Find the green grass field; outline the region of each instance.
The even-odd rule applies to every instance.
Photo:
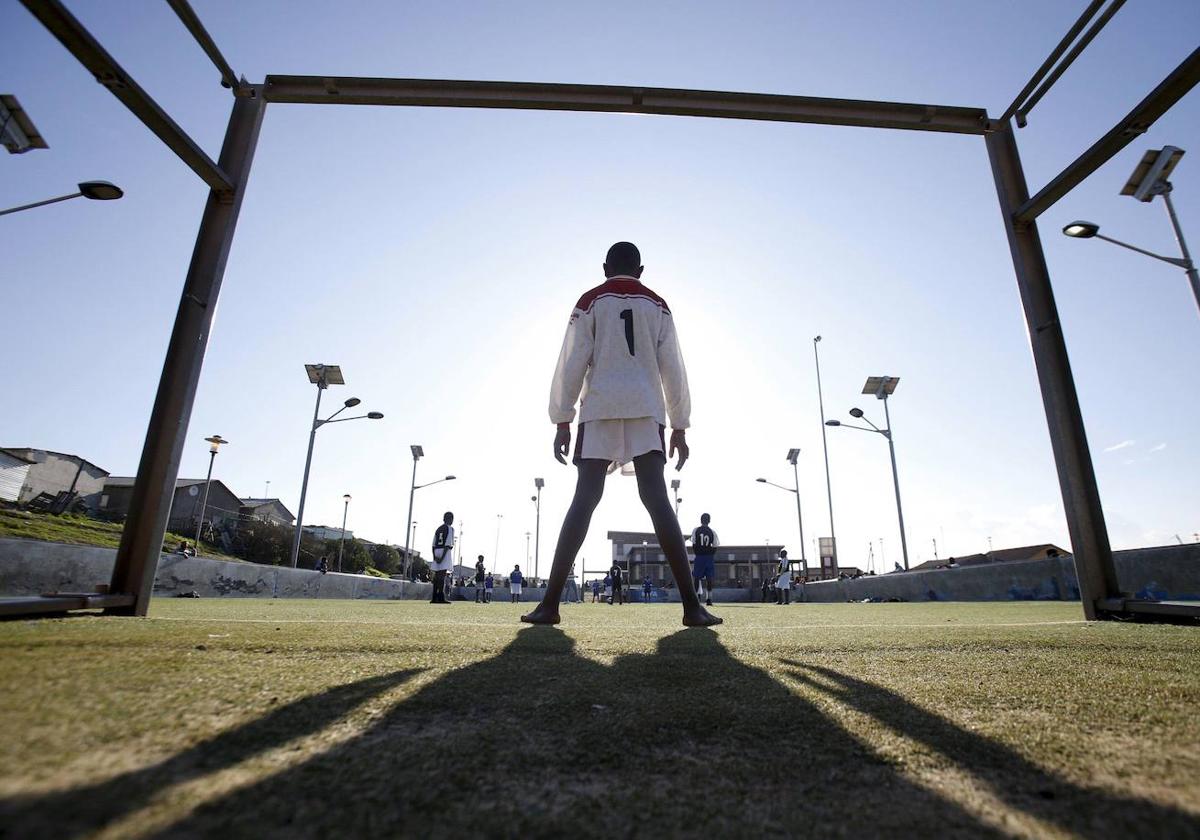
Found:
[[[712,631],[681,629],[677,605],[564,606],[562,629],[521,627],[516,606],[372,601],[156,600],[149,619],[85,618],[0,623],[0,837],[67,837],[604,836],[883,836],[1200,837],[1200,637],[1196,628],[1082,622],[1078,605],[1054,603],[725,606],[726,624]]]

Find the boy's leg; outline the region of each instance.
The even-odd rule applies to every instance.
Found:
[[[551,571],[542,602],[532,612],[521,617],[522,621],[529,623],[557,623],[559,619],[559,604],[564,584],[587,533],[592,515],[602,496],[609,462],[597,459],[581,459],[578,468],[577,484],[574,497],[563,523],[555,550]]]
[[[670,503],[663,474],[666,461],[663,452],[652,452],[636,457],[634,461],[640,497],[652,520],[657,538],[670,566],[683,603],[684,613],[683,624],[690,626],[709,626],[722,623],[722,619],[712,615],[700,604],[695,591],[688,583],[691,576],[686,550],[677,518]]]
[[[712,606],[712,596],[714,584],[714,578],[710,577],[705,577],[706,595],[706,606]]]

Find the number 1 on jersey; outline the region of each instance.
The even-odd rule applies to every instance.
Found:
[[[631,356],[635,354],[633,322],[633,309],[627,309],[620,312],[620,317],[625,323],[625,334],[629,351]]]

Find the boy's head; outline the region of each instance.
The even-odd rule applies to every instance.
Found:
[[[623,241],[616,243],[610,247],[606,255],[604,266],[605,277],[626,276],[641,277],[643,270],[639,249],[632,243]]]
[[[443,518],[444,524],[449,525],[454,521],[454,516],[452,512],[445,512]]]
[[[478,555],[477,557],[477,561],[479,562],[483,562],[484,560],[484,556],[482,555]]]
[[[707,526],[710,522],[711,518],[708,513],[703,513],[701,516],[701,521],[702,525]]]
[[[514,571],[519,571],[519,565],[515,565],[514,567]]]
[[[782,559],[786,559],[788,555],[786,549],[781,549],[780,552],[780,556]]]

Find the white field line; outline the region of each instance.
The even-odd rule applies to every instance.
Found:
[[[769,632],[788,629],[843,629],[942,628],[947,629],[997,627],[1027,627],[1087,624],[1085,619],[1018,622],[966,623],[954,621],[944,621],[940,623],[873,623],[841,624],[833,623],[815,624],[736,626],[724,624],[717,628],[719,632],[734,631],[764,631]],[[145,619],[151,621],[202,622],[230,624],[246,623],[255,624],[345,624],[365,626],[377,625],[381,627],[404,626],[445,627],[524,627],[529,625],[511,623],[423,621],[388,621],[337,619],[265,619],[198,617],[193,618],[158,616]],[[589,631],[603,629],[626,632],[632,628],[627,626],[613,625],[607,628],[588,627]]]

